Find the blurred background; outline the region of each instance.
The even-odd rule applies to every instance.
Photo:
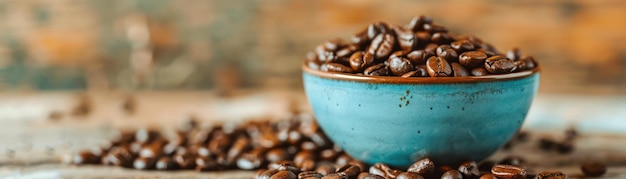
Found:
[[[535,56],[542,66],[541,93],[605,94],[626,94],[626,2],[619,0],[585,1],[581,0],[534,0],[526,1],[492,0],[467,1],[457,0],[433,1],[416,1],[404,0],[391,2],[375,0],[317,1],[271,0],[262,1],[196,0],[175,1],[171,0],[2,0],[0,4],[0,91],[77,90],[184,90],[272,88],[301,89],[300,64],[305,54],[326,39],[337,37],[346,39],[372,22],[381,21],[397,24],[406,24],[415,15],[430,15],[437,22],[460,34],[473,34],[503,50],[519,47],[524,54]]]

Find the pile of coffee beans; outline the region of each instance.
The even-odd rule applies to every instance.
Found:
[[[326,72],[357,74],[367,76],[431,77],[450,77],[479,76],[512,73],[533,69],[538,65],[532,56],[522,56],[518,48],[502,53],[489,44],[474,36],[468,35],[456,35],[448,32],[446,27],[433,23],[432,18],[423,16],[413,18],[406,26],[391,25],[381,22],[371,24],[363,30],[357,33],[347,42],[341,39],[331,39],[317,46],[314,51],[308,53],[305,62],[309,68]]]

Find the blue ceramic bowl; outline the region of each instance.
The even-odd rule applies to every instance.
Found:
[[[439,164],[456,164],[469,160],[479,161],[489,156],[506,143],[521,127],[538,88],[539,69],[509,74],[477,77],[433,78],[372,77],[322,72],[303,66],[303,77],[306,94],[319,124],[328,137],[354,158],[370,164],[381,162],[398,167],[406,167],[416,160],[427,156]]]

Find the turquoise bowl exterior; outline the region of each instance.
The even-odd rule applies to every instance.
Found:
[[[520,129],[538,89],[539,74],[538,70],[510,77],[493,79],[465,77],[466,80],[447,82],[437,82],[431,78],[424,82],[393,82],[393,80],[372,80],[354,75],[339,74],[323,75],[305,67],[303,75],[305,92],[318,123],[327,136],[354,158],[370,164],[381,162],[398,167],[406,167],[419,159],[427,156],[437,163],[453,165],[468,160],[480,161],[493,153],[507,142]]]

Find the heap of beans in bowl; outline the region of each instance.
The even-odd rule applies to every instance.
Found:
[[[446,27],[434,23],[432,18],[424,16],[414,17],[406,26],[390,25],[383,22],[373,23],[354,35],[347,41],[340,39],[331,39],[317,46],[314,51],[308,53],[305,64],[312,69],[327,72],[354,74],[368,76],[397,76],[406,78],[411,77],[450,77],[481,76],[512,73],[534,69],[538,65],[532,56],[523,56],[517,48],[510,50],[505,53],[498,51],[490,44],[474,36],[468,35],[457,35],[450,33]]]

